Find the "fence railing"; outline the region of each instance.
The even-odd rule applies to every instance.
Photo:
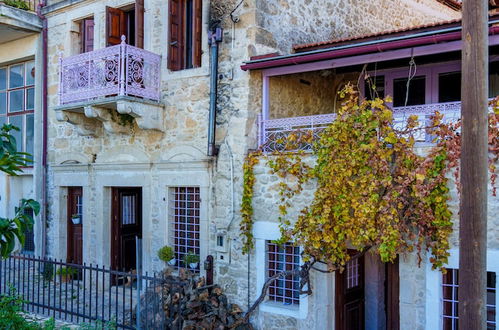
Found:
[[[312,149],[313,143],[308,137],[311,135],[315,141],[319,138],[320,132],[335,120],[337,114],[325,114],[320,115],[297,117],[273,119],[264,120],[261,116],[259,119],[259,131],[258,142],[260,147],[266,152],[283,151],[286,146],[286,139],[291,133],[305,136],[304,142],[299,144],[299,150],[303,150],[307,151]],[[447,123],[456,121],[460,118],[461,102],[449,102],[445,103],[428,104],[404,107],[398,107],[393,109],[394,119],[394,127],[400,129],[404,128],[410,115],[414,115],[418,117],[419,126],[414,131],[413,137],[418,144],[431,143],[433,136],[427,132],[424,128],[430,124],[430,117],[438,110],[443,116],[443,121]]]
[[[158,317],[165,305],[163,285],[167,284],[171,287],[181,287],[184,283],[175,281],[162,275],[145,273],[119,271],[96,265],[88,264],[76,264],[66,263],[60,260],[44,259],[26,255],[16,255],[0,261],[0,295],[14,293],[21,296],[25,302],[22,309],[26,312],[35,314],[73,323],[93,323],[97,322],[114,326],[123,329],[135,329],[138,319],[143,329],[165,329],[165,317]],[[142,291],[142,298],[137,298]]]
[[[0,4],[3,3],[6,5],[20,9],[28,11],[36,11],[37,8],[40,2],[40,0],[19,0],[15,1],[11,0],[11,1],[0,0]]]
[[[117,95],[122,96],[126,95],[144,98],[156,101],[160,100],[160,75],[161,69],[160,65],[161,59],[160,55],[126,44],[124,35],[121,44],[65,58],[60,55],[60,75],[59,98],[61,105],[103,97]]]

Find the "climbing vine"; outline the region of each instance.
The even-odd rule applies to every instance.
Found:
[[[430,250],[433,268],[442,268],[447,262],[449,246],[449,237],[452,231],[451,212],[448,205],[450,194],[447,175],[453,168],[454,177],[458,180],[460,149],[459,123],[444,124],[440,113],[436,112],[429,126],[422,128],[418,126],[417,117],[411,115],[403,129],[396,129],[392,112],[385,104],[391,100],[374,99],[360,101],[352,86],[347,86],[340,94],[344,101],[336,120],[322,132],[313,149],[316,160],[315,166],[309,166],[303,159],[303,152],[289,153],[302,143],[310,143],[313,137],[305,132],[296,132],[287,136],[284,151],[265,156],[271,172],[281,178],[280,189],[281,202],[279,207],[282,237],[281,241],[292,241],[303,247],[305,259],[312,258],[327,263],[330,269],[341,267],[350,259],[349,249],[363,251],[370,249],[379,255],[384,262],[393,261],[399,253],[416,250],[420,262],[422,250]],[[254,152],[248,156],[244,165],[244,185],[241,232],[244,237],[244,253],[249,252],[253,247],[252,226],[252,199],[255,180],[253,168],[259,161],[262,152]],[[496,112],[489,117],[489,142],[491,183],[495,183],[497,177],[495,165],[499,157],[499,114],[497,110],[497,101],[493,103]],[[287,217],[292,197],[301,192],[304,184],[311,179],[317,180],[317,187],[312,202],[302,210],[294,222]],[[421,128],[435,137],[434,145],[426,155],[416,154],[414,135]],[[294,177],[293,184],[288,184],[284,179]]]

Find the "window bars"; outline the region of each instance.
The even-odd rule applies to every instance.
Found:
[[[357,258],[351,260],[347,262],[346,267],[347,285],[347,289],[350,289],[358,286],[359,284],[359,280],[360,276],[359,271],[359,261]]]
[[[300,254],[299,247],[294,246],[290,243],[279,245],[267,240],[266,245],[266,253],[267,257],[266,268],[267,279],[281,272],[296,270],[300,267]],[[277,279],[269,286],[268,299],[272,301],[281,302],[286,305],[299,305],[299,287],[300,285],[299,276],[293,276],[291,275]]]
[[[447,269],[447,273],[443,275],[442,279],[443,299],[443,311],[442,309],[443,327],[444,330],[458,330],[458,287],[459,289],[458,281],[459,269]],[[496,308],[495,302],[496,298],[496,274],[493,272],[487,272],[487,300],[486,304],[487,312],[487,329],[490,330],[496,329],[496,324],[495,320]]]
[[[176,267],[190,267],[184,263],[184,257],[189,253],[200,255],[200,188],[198,187],[174,187],[170,189],[170,220],[172,240],[174,248],[176,262]],[[195,271],[199,271],[199,262],[196,268],[190,268]]]

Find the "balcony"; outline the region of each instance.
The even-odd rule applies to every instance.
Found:
[[[38,0],[18,0],[14,1],[10,0],[0,0],[0,44],[23,38],[40,32],[42,28],[42,20],[36,15],[35,11],[38,5]]]
[[[113,116],[112,111],[116,111],[121,115],[129,115],[133,117],[141,129],[148,129],[163,130],[163,107],[160,103],[160,90],[161,56],[139,48],[126,44],[123,36],[121,44],[65,58],[61,56],[59,60],[60,66],[59,105],[56,110],[58,120],[71,122],[76,125],[85,123],[88,119],[95,119],[103,123],[105,129],[111,132],[123,131],[118,126],[111,124]],[[78,118],[76,114],[82,114],[85,118]]]
[[[314,140],[318,139],[321,131],[335,120],[336,114],[321,115],[298,117],[273,119],[265,120],[261,117],[259,119],[259,130],[258,143],[264,152],[284,151],[285,147],[285,141],[287,136],[293,132],[306,135],[312,134]],[[418,117],[419,127],[422,128],[428,126],[431,115],[438,111],[443,114],[443,121],[447,123],[455,121],[460,118],[461,102],[450,102],[446,103],[425,104],[416,106],[398,107],[393,109],[394,117],[394,124],[395,128],[403,129],[409,116],[414,115]],[[415,130],[414,137],[418,146],[430,145],[433,137],[424,130],[426,129]],[[313,145],[313,142],[300,143],[299,150],[310,151]]]

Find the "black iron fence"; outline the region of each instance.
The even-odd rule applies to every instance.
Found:
[[[167,327],[163,311],[164,307],[167,302],[164,295],[164,285],[181,287],[183,282],[173,282],[170,277],[134,271],[127,272],[114,270],[101,266],[89,264],[78,264],[66,263],[61,260],[45,259],[27,255],[15,255],[0,261],[0,294],[16,294],[22,297],[25,302],[23,308],[25,312],[35,314],[73,323],[100,323],[124,329],[163,329]]]

